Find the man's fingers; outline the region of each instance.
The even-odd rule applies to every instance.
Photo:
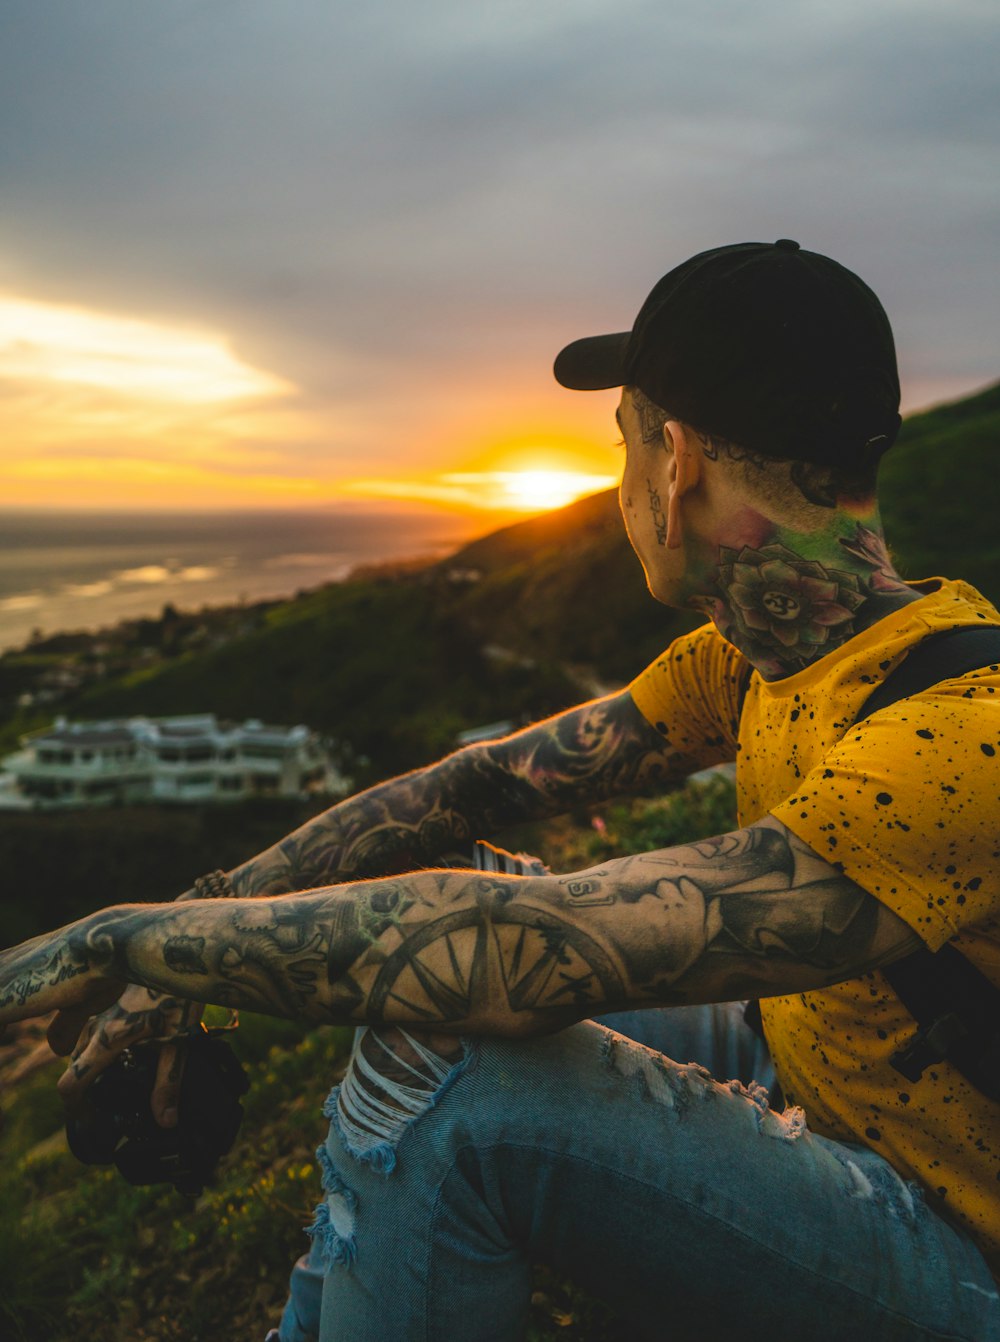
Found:
[[[96,1066],[95,1055],[88,1047],[78,1057],[74,1058],[57,1082],[57,1091],[68,1109],[73,1110],[79,1105],[87,1088],[103,1068]],[[105,1066],[113,1059],[113,1054],[106,1059]]]
[[[60,1010],[48,1027],[47,1040],[52,1051],[59,1056],[68,1056],[73,1050],[92,1012],[84,1007]]]
[[[69,1066],[57,1083],[58,1092],[67,1106],[73,1108],[80,1103],[86,1090],[99,1074],[114,1062],[123,1050],[143,1038],[143,1032],[126,1018],[107,1020],[96,1020],[86,1027],[81,1037],[84,1041],[74,1052]]]
[[[176,1125],[177,1121],[181,1085],[186,1057],[185,1046],[170,1043],[161,1045],[151,1102],[152,1113],[157,1123],[162,1127],[168,1128]]]
[[[114,982],[107,982],[96,986],[82,1003],[59,1010],[48,1028],[47,1035],[49,1046],[58,1056],[66,1056],[71,1053],[90,1017],[103,1011],[117,1000],[122,990],[122,984]]]
[[[154,1118],[159,1125],[166,1128],[175,1126],[178,1116],[181,1084],[187,1056],[185,1044],[165,1042],[161,1048],[151,1101],[151,1107]],[[189,1031],[197,1027],[204,1011],[203,1004],[189,1001],[181,1004],[175,1027],[179,1031]]]
[[[100,1015],[84,1018],[82,1007],[63,1010],[50,1029],[50,1042],[56,1051],[73,1052],[70,1065],[57,1084],[58,1092],[70,1109],[79,1105],[89,1085],[128,1047],[158,1040],[166,1042],[157,1059],[157,1072],[151,1099],[151,1112],[160,1126],[171,1127],[176,1123],[178,1100],[186,1049],[173,1042],[173,1038],[195,1027],[204,1011],[200,1004],[132,985]]]

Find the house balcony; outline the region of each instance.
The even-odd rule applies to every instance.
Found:
[[[63,762],[39,760],[35,752],[29,749],[5,757],[0,764],[5,772],[14,775],[18,780],[35,779],[85,783],[96,778],[110,779],[115,778],[126,782],[149,775],[150,765],[148,760],[135,758],[130,760],[113,760],[96,757],[88,761],[78,760]]]

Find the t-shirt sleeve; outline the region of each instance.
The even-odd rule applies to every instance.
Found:
[[[712,623],[708,623],[674,640],[662,655],[632,682],[629,690],[638,709],[674,750],[684,757],[691,771],[736,759],[741,690],[752,668],[739,651],[720,636]]]
[[[849,731],[803,779],[796,792],[771,812],[795,834],[908,923],[932,950],[971,925],[994,919],[1000,909],[1000,694],[995,674],[977,672],[941,684],[876,713]]]

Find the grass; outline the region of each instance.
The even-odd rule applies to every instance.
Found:
[[[108,1342],[207,1342],[221,1338],[261,1339],[280,1314],[289,1267],[306,1245],[301,1228],[310,1221],[320,1190],[313,1149],[326,1131],[319,1108],[346,1060],[351,1032],[340,1027],[308,1030],[296,1023],[247,1014],[233,1038],[251,1081],[240,1139],[220,1168],[216,1183],[190,1206],[168,1187],[133,1189],[113,1170],[82,1166],[69,1154],[63,1133],[63,1115],[53,1087],[63,1064],[55,1060],[5,1096],[0,1143],[0,1336],[7,1342],[73,1342],[92,1337]],[[734,825],[732,784],[716,776],[663,798],[612,804],[546,825],[521,829],[509,839],[538,853],[556,870],[572,870],[617,855],[726,831]],[[540,1267],[535,1274],[528,1342],[619,1342],[629,1336],[627,1326],[587,1293]]]

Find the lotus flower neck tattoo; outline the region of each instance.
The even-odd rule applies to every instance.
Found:
[[[877,532],[857,523],[853,535],[837,538],[844,566],[804,556],[779,541],[736,549],[720,545],[717,578],[720,597],[696,597],[690,604],[710,615],[724,636],[743,651],[766,679],[777,679],[794,673],[839,647],[863,629],[919,596],[895,573],[883,539]]]

